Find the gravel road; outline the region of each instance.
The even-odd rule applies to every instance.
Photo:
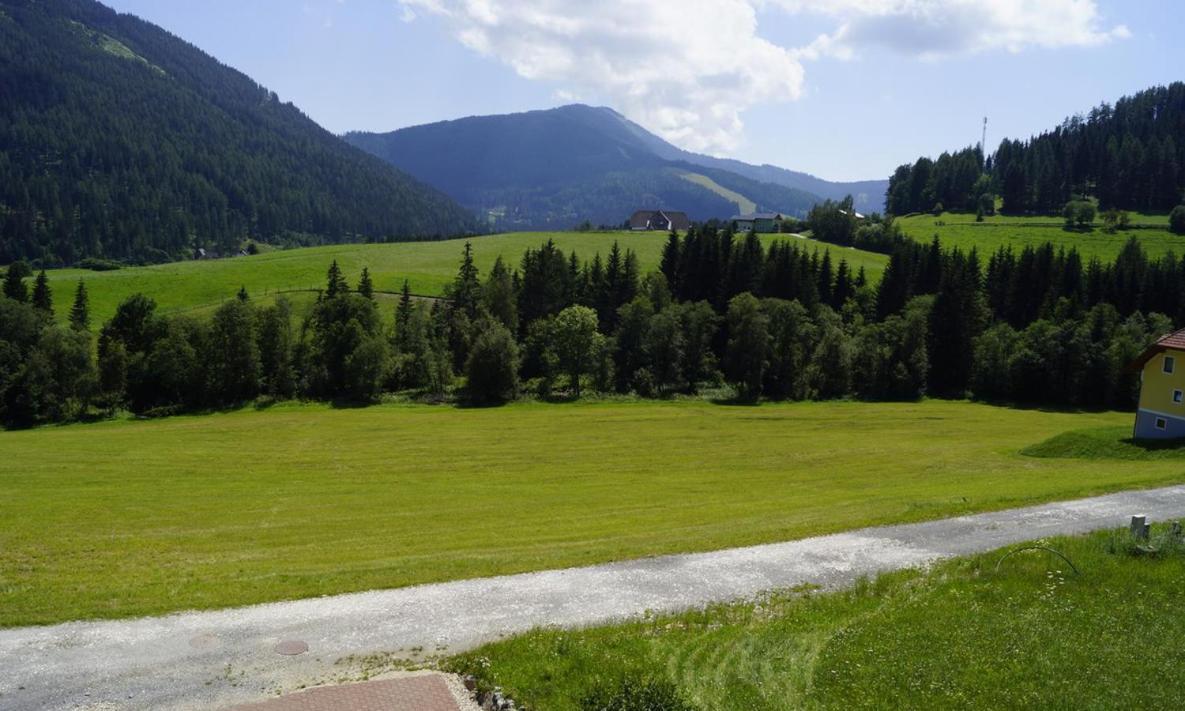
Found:
[[[577,626],[600,623],[652,611],[665,611],[748,597],[766,590],[809,583],[831,588],[846,585],[863,576],[1044,537],[1126,525],[1132,514],[1146,514],[1151,521],[1185,517],[1185,486],[1174,486],[907,525],[873,528],[782,543],[523,574],[122,621],[96,621],[0,630],[0,709],[209,709],[265,698],[311,684],[359,674],[377,661],[360,656],[381,652],[430,654],[461,651],[492,639],[544,625]],[[291,657],[275,653],[277,643],[306,642],[309,651]]]

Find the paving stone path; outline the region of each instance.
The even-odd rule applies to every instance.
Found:
[[[873,528],[782,543],[532,573],[122,621],[73,622],[51,626],[0,630],[0,709],[214,709],[271,698],[307,685],[330,682],[349,672],[359,655],[420,649],[428,654],[457,652],[503,636],[545,625],[575,626],[602,623],[645,612],[673,610],[751,596],[765,590],[809,583],[831,588],[850,584],[859,577],[1049,536],[1125,526],[1133,514],[1146,514],[1150,522],[1185,517],[1185,486],[1173,486],[913,524]]]
[[[319,687],[287,695],[274,699],[231,707],[228,711],[462,711],[442,674],[429,674],[341,685]]]

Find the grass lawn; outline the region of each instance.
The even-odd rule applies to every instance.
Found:
[[[207,261],[189,261],[103,272],[74,269],[49,270],[58,320],[67,320],[77,280],[84,279],[90,296],[92,323],[97,328],[113,314],[117,304],[138,291],[155,299],[163,313],[190,312],[200,315],[233,296],[244,285],[258,302],[268,303],[277,291],[296,291],[285,295],[299,307],[312,301],[314,289],[323,288],[327,266],[336,259],[352,285],[364,267],[368,267],[378,291],[397,293],[405,278],[416,295],[439,295],[456,274],[465,240],[381,244],[352,244],[285,250],[272,250],[253,256]],[[472,238],[475,259],[483,277],[499,255],[517,268],[525,251],[552,239],[567,253],[575,250],[582,259],[590,259],[599,252],[605,258],[615,241],[637,253],[643,273],[657,269],[667,234],[654,232],[526,232]],[[854,271],[864,265],[870,279],[878,279],[888,259],[882,255],[806,240],[807,244],[832,251],[833,259],[846,258]],[[799,239],[769,234],[766,239]]]
[[[296,404],[202,416],[182,416],[153,421],[115,421],[0,433],[0,626],[151,614],[190,608],[208,608],[778,541],[881,523],[911,521],[1185,480],[1185,463],[1173,460],[1140,461],[1033,458],[1019,450],[1071,429],[1122,426],[1130,413],[1048,413],[941,400],[910,404],[812,403],[734,407],[689,400],[558,404],[521,403],[493,410],[394,404],[358,409]]]
[[[893,572],[841,593],[779,593],[753,604],[736,604],[579,631],[542,630],[487,646],[446,662],[452,668],[478,674],[485,683],[501,685],[517,702],[554,711],[579,710],[581,699],[597,686],[619,686],[623,678],[649,678],[673,683],[682,699],[701,709],[749,711],[762,709],[1051,708],[1068,709],[1177,708],[1185,694],[1185,677],[1173,671],[1185,664],[1185,584],[1185,555],[1180,547],[1159,556],[1133,556],[1125,532],[1104,532],[1086,537],[1045,541],[1075,562],[1079,575],[1049,553],[1034,551],[1011,556],[996,570],[1002,551],[941,563],[928,572]]]
[[[986,217],[982,223],[976,222],[974,214],[943,213],[939,218],[927,213],[903,217],[896,220],[906,235],[916,240],[929,242],[936,233],[945,247],[957,246],[965,250],[976,247],[984,260],[1002,246],[1011,245],[1017,253],[1027,245],[1037,246],[1051,241],[1055,249],[1076,247],[1086,261],[1095,256],[1104,261],[1113,260],[1127,241],[1134,236],[1139,240],[1150,257],[1158,257],[1171,251],[1180,256],[1185,255],[1185,237],[1168,232],[1166,215],[1147,215],[1132,213],[1132,222],[1147,228],[1125,230],[1110,234],[1103,231],[1099,221],[1091,232],[1068,231],[1063,229],[1064,221],[1054,217],[1022,217],[998,215]]]

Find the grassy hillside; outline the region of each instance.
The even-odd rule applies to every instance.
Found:
[[[353,285],[364,266],[369,268],[377,290],[396,292],[406,277],[414,294],[438,295],[455,276],[465,240],[428,242],[343,245],[273,251],[253,256],[207,261],[189,261],[103,272],[69,269],[49,271],[58,319],[66,320],[75,286],[80,277],[85,280],[91,301],[93,324],[100,324],[110,317],[121,300],[138,291],[155,298],[163,312],[202,311],[232,297],[242,285],[257,299],[278,291],[305,290],[288,296],[299,302],[311,299],[314,290],[323,287],[326,270],[335,258]],[[472,238],[475,259],[484,276],[499,254],[516,267],[525,251],[552,239],[567,253],[574,249],[582,259],[591,259],[596,252],[606,256],[615,240],[637,253],[644,272],[658,268],[666,233],[587,233],[569,232],[547,233],[526,232]],[[834,259],[846,258],[854,269],[864,265],[871,279],[879,278],[887,258],[882,255],[816,243],[822,249],[831,249]]]
[[[1130,413],[1069,414],[1007,409],[957,402],[878,404],[841,402],[729,407],[699,401],[556,404],[523,403],[491,410],[392,404],[356,410],[296,404],[212,415],[51,427],[0,434],[0,461],[20,462],[0,472],[0,626],[207,608],[777,541],[880,523],[910,521],[1185,480],[1180,461],[1038,459],[1019,451],[1065,430],[1123,425]]]
[[[1126,534],[1105,532],[1090,536],[1045,542],[1068,555],[1083,573],[1077,576],[1061,561],[1042,551],[1014,555],[995,569],[1005,550],[943,563],[928,572],[896,572],[840,593],[777,594],[756,603],[721,606],[627,624],[581,630],[543,630],[484,647],[448,663],[461,670],[474,671],[531,708],[574,711],[590,689],[627,677],[656,677],[670,682],[698,709],[750,711],[782,709],[1062,708],[1096,709],[1173,707],[1185,696],[1185,677],[1164,670],[1179,668],[1185,659],[1179,640],[1185,635],[1184,553],[1179,545],[1160,557],[1134,556]]]
[[[1054,217],[1022,217],[998,215],[985,218],[982,223],[976,222],[974,214],[948,212],[936,217],[930,214],[916,214],[895,219],[906,235],[916,240],[929,242],[936,233],[946,247],[957,246],[965,250],[976,247],[984,257],[1004,246],[1011,245],[1016,252],[1028,245],[1036,246],[1051,241],[1056,248],[1076,248],[1085,260],[1095,256],[1105,261],[1113,259],[1132,236],[1139,240],[1150,257],[1157,257],[1171,251],[1180,256],[1185,255],[1185,237],[1168,232],[1166,215],[1132,214],[1132,223],[1141,227],[1108,234],[1099,226],[1088,232],[1064,230],[1064,221]]]

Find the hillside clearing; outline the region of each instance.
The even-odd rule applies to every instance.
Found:
[[[706,188],[726,199],[735,203],[740,214],[746,214],[755,212],[758,206],[755,202],[741,194],[723,187],[707,176],[700,174],[688,172],[678,173],[683,179]]]
[[[252,256],[203,261],[188,261],[99,272],[79,269],[61,269],[48,271],[58,320],[66,321],[77,280],[85,279],[91,302],[92,324],[99,325],[110,318],[119,302],[138,291],[156,299],[161,312],[172,313],[209,310],[245,287],[254,298],[272,299],[278,291],[297,302],[309,302],[324,285],[326,269],[336,259],[352,285],[364,266],[369,268],[377,291],[396,293],[406,278],[413,293],[428,296],[438,296],[455,277],[465,240],[455,240],[377,244],[354,244],[271,251]],[[550,239],[568,254],[574,249],[581,259],[592,259],[595,254],[607,255],[615,241],[636,252],[643,273],[657,269],[667,234],[658,232],[523,232],[471,238],[475,261],[483,277],[499,255],[516,269],[526,249],[534,249]],[[886,256],[811,241],[812,245],[832,252],[833,260],[846,259],[854,271],[863,265],[870,280],[878,280],[887,261]],[[785,236],[765,235],[766,242]]]
[[[964,250],[978,249],[983,260],[1001,247],[1010,246],[1017,252],[1027,246],[1038,246],[1050,241],[1056,250],[1076,248],[1085,261],[1095,256],[1105,262],[1113,260],[1132,237],[1136,237],[1152,259],[1172,251],[1179,256],[1185,254],[1185,237],[1171,234],[1167,228],[1167,216],[1131,213],[1132,223],[1141,227],[1107,234],[1102,228],[1101,219],[1090,232],[1064,230],[1064,220],[1054,217],[1025,217],[998,215],[985,217],[983,222],[976,222],[974,214],[948,212],[936,217],[930,214],[916,214],[895,219],[906,235],[917,241],[928,242],[937,235],[945,248],[958,247]]]
[[[354,410],[296,404],[213,415],[52,427],[0,434],[0,485],[0,626],[161,613],[178,609],[209,608],[785,540],[882,523],[912,521],[1184,480],[1185,470],[1178,461],[1036,459],[1018,451],[1068,429],[1123,425],[1131,416],[1123,413],[1071,414],[1005,409],[967,403],[931,401],[913,404],[817,403],[731,407],[698,401],[555,404],[523,403],[491,410],[394,404]]]

